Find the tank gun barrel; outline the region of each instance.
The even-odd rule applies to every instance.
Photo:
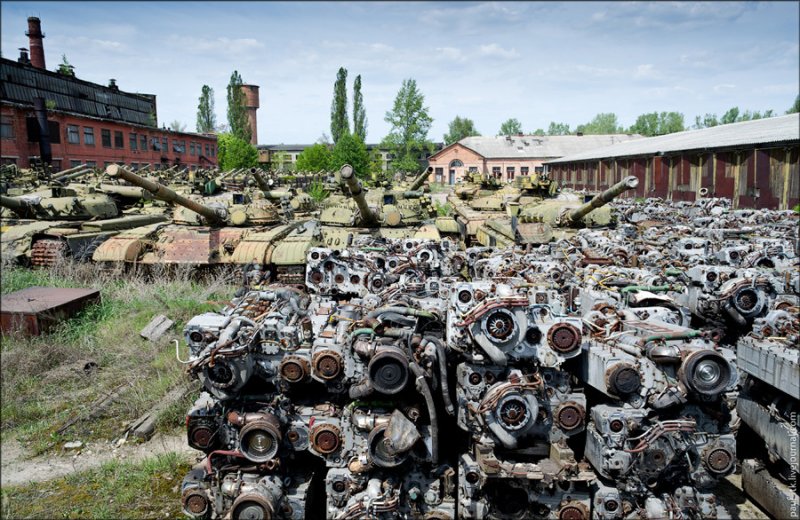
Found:
[[[143,178],[116,164],[111,164],[106,170],[107,174],[112,177],[118,177],[153,194],[154,197],[160,200],[177,204],[201,215],[211,224],[225,224],[225,219],[218,214],[213,208],[198,203],[179,194],[172,190],[158,183]]]
[[[80,171],[86,168],[88,168],[88,165],[84,163],[61,171],[56,173],[56,178],[63,176]]]
[[[25,210],[29,208],[29,204],[25,201],[21,199],[10,197],[4,195],[0,195],[0,206],[4,207],[16,212]]]
[[[374,226],[378,224],[378,219],[374,212],[369,207],[363,190],[360,183],[356,178],[352,166],[346,163],[340,170],[341,178],[349,189],[351,194],[357,205],[363,220],[364,225],[369,226]]]
[[[64,183],[71,180],[85,175],[94,171],[93,168],[87,168],[67,174],[61,175],[57,177],[53,178],[53,182]]]
[[[250,172],[253,176],[261,191],[265,192],[269,192],[271,189],[269,185],[259,170],[253,166],[251,169],[250,167]]]
[[[408,188],[408,191],[415,191],[422,187],[422,186],[429,176],[433,171],[433,167],[428,167],[425,171],[420,174],[410,185]]]
[[[607,204],[615,198],[625,191],[636,188],[640,181],[634,176],[629,176],[597,195],[588,202],[572,210],[567,215],[568,222],[576,222],[580,220],[589,213]]]

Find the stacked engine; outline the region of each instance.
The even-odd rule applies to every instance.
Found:
[[[669,208],[632,203],[623,209],[627,220],[614,230],[582,230],[572,238],[536,247],[458,249],[448,241],[357,239],[345,249],[310,249],[304,286],[268,286],[245,292],[220,312],[198,315],[184,326],[188,373],[202,382],[204,391],[187,415],[187,442],[207,456],[183,481],[183,511],[196,518],[560,519],[725,518],[731,514],[714,494],[721,480],[738,469],[737,438],[742,422],[767,443],[762,457],[743,463],[746,490],[749,472],[788,486],[798,467],[789,450],[797,446],[797,411],[800,395],[797,257],[782,214],[736,214],[719,201],[705,201],[673,215],[675,224],[647,227],[640,223],[667,215]],[[742,231],[766,222],[776,225],[756,235]],[[776,516],[793,511],[766,507]]]

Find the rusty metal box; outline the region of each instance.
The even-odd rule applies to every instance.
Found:
[[[10,334],[18,331],[28,335],[39,335],[45,332],[54,325],[73,316],[88,306],[100,302],[100,295],[99,290],[92,289],[72,288],[32,287],[4,295],[0,299],[0,329],[3,334]]]

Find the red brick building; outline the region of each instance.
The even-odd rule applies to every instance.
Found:
[[[637,189],[626,192],[622,197],[657,197],[675,201],[693,201],[703,197],[722,197],[731,199],[734,208],[754,208],[791,209],[800,202],[800,113],[681,132],[627,142],[566,156],[546,163],[549,174],[563,185],[576,189],[603,190],[631,174],[640,180]]]
[[[64,169],[84,163],[102,168],[112,163],[125,164],[135,169],[146,164],[156,165],[216,166],[217,142],[215,135],[171,131],[157,126],[156,99],[154,95],[128,93],[120,90],[112,78],[107,86],[79,80],[70,69],[54,72],[44,69],[43,37],[38,18],[28,19],[31,58],[23,48],[18,61],[0,58],[0,162],[26,168],[42,160],[42,133],[50,145],[51,164],[54,170]],[[43,132],[34,107],[37,97],[43,102],[48,131]]]
[[[578,135],[556,136],[519,135],[509,136],[477,136],[465,138],[442,149],[431,156],[428,161],[433,170],[429,178],[429,182],[453,184],[462,180],[468,172],[475,172],[492,175],[496,178],[508,181],[512,180],[517,176],[525,176],[544,172],[543,163],[548,160],[612,144],[642,138],[638,135],[614,134],[612,135]]]

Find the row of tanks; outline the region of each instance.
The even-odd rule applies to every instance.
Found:
[[[308,250],[302,284],[252,284],[221,311],[196,315],[184,328],[184,345],[177,354],[187,373],[201,382],[204,390],[187,413],[187,443],[202,453],[200,462],[183,480],[180,500],[185,513],[192,518],[467,519],[715,519],[745,517],[738,500],[725,502],[718,492],[732,473],[742,471],[746,489],[757,499],[772,487],[753,488],[747,468],[782,485],[781,509],[767,508],[774,517],[791,518],[800,511],[791,479],[798,467],[790,449],[797,446],[797,402],[800,275],[796,244],[797,216],[786,212],[742,212],[716,199],[688,205],[626,203],[616,229],[585,228],[542,245],[460,247],[456,240],[359,236],[343,247],[313,247]]]
[[[79,185],[67,182],[88,171],[69,172],[54,178],[50,185],[20,196],[2,196],[4,236],[2,242],[4,256],[13,256],[37,266],[51,265],[64,255],[108,266],[178,264],[200,267],[259,264],[275,280],[287,282],[301,278],[307,249],[318,246],[343,247],[359,237],[454,239],[464,246],[474,242],[495,245],[544,243],[554,238],[554,230],[613,223],[611,219],[586,217],[589,212],[608,214],[607,201],[635,184],[635,177],[582,205],[575,197],[565,200],[535,198],[530,194],[555,195],[554,183],[536,178],[528,181],[534,188],[520,190],[502,207],[523,209],[504,220],[502,211],[478,218],[465,206],[456,206],[456,217],[440,216],[423,187],[429,171],[391,187],[381,186],[365,189],[348,164],[330,177],[339,189],[317,203],[308,194],[277,188],[255,168],[245,172],[237,170],[210,178],[209,174],[193,174],[181,187],[169,188],[157,177],[145,178],[119,165],[110,165],[103,180]],[[231,178],[239,191],[221,190]],[[9,211],[16,218],[5,218]]]

